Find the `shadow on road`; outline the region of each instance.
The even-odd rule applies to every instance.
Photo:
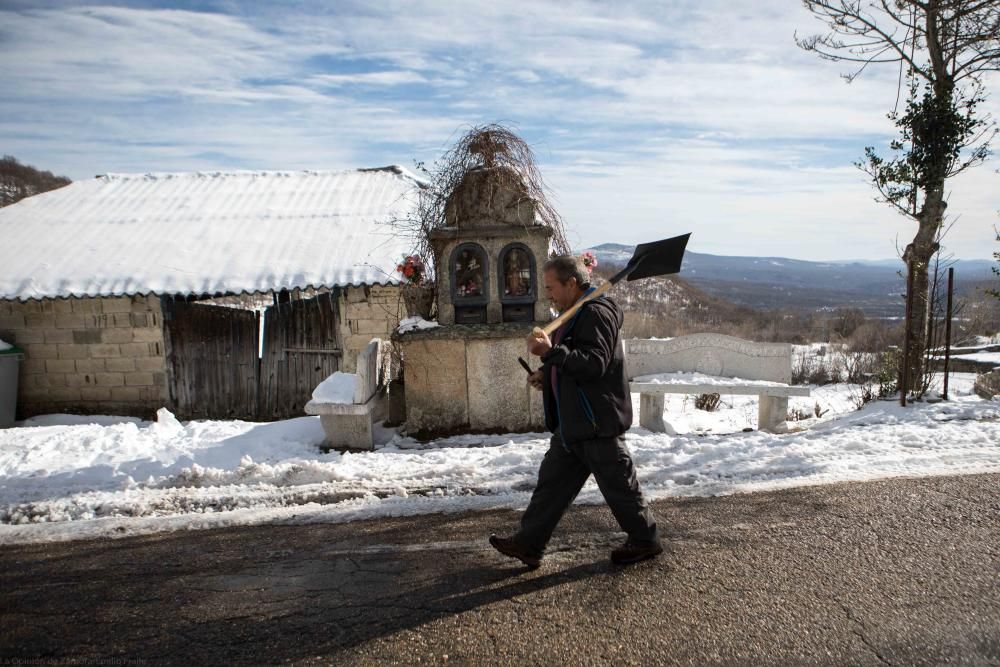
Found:
[[[330,527],[318,526],[281,529],[272,526],[233,532],[219,531],[155,536],[64,545],[34,545],[4,553],[0,581],[4,584],[2,657],[72,656],[79,659],[123,655],[158,660],[179,660],[196,648],[199,656],[227,661],[272,662],[335,656],[345,650],[419,628],[427,623],[527,597],[559,595],[559,588],[615,573],[607,562],[550,564],[538,572],[515,566],[489,548],[485,538],[408,551],[412,544],[393,531],[375,528],[368,535],[331,542]],[[450,521],[445,517],[427,517],[428,528]],[[386,547],[381,551],[370,551],[373,541]]]

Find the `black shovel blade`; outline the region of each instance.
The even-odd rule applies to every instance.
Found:
[[[628,281],[649,277],[679,273],[690,232],[673,238],[638,245],[627,267],[632,267],[627,276]]]

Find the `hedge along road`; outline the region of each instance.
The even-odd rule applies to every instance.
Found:
[[[657,560],[619,569],[608,562],[608,551],[623,538],[605,507],[574,507],[565,518],[540,569],[531,572],[493,552],[485,540],[490,532],[509,533],[520,514],[507,510],[375,520],[335,525],[274,525],[116,539],[5,547],[0,554],[2,654],[5,663],[74,661],[111,664],[203,662],[245,664],[287,662],[309,664],[857,664],[1000,664],[1000,474],[851,483],[722,497],[657,501],[653,507],[667,535],[668,552]]]

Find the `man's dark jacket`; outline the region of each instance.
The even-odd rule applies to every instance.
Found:
[[[616,437],[626,432],[632,423],[632,408],[625,368],[623,349],[619,339],[624,316],[621,308],[607,296],[586,303],[568,324],[560,342],[543,356],[543,398],[547,428],[555,434],[559,434],[564,444],[568,445],[587,440]],[[553,395],[551,372],[552,367],[556,368],[558,396]]]

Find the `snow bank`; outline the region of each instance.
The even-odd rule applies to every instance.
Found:
[[[950,358],[954,360],[966,360],[980,363],[993,364],[1000,366],[1000,352],[978,352],[968,354],[954,355]]]
[[[237,421],[179,421],[162,409],[153,423],[113,418],[39,418],[0,433],[0,543],[56,540],[274,522],[338,522],[375,517],[526,505],[548,443],[547,434],[464,435],[423,443],[397,436],[372,453],[322,453],[323,431],[316,416],[262,424]],[[626,435],[644,490],[650,498],[723,494],[792,486],[889,477],[1000,471],[1000,400],[984,401],[971,392],[974,374],[952,374],[952,401],[900,406],[880,401],[854,411],[852,385],[815,386],[812,397],[791,399],[789,407],[811,414],[818,403],[824,416],[791,423],[796,432],[782,435],[741,430],[756,419],[756,397],[739,396],[712,413],[694,409],[690,397],[670,395],[665,416],[678,434],[659,434],[635,426]],[[580,503],[604,502],[592,480],[579,496]]]
[[[353,403],[357,374],[337,371],[321,382],[311,394],[314,401],[326,403],[349,404]]]

